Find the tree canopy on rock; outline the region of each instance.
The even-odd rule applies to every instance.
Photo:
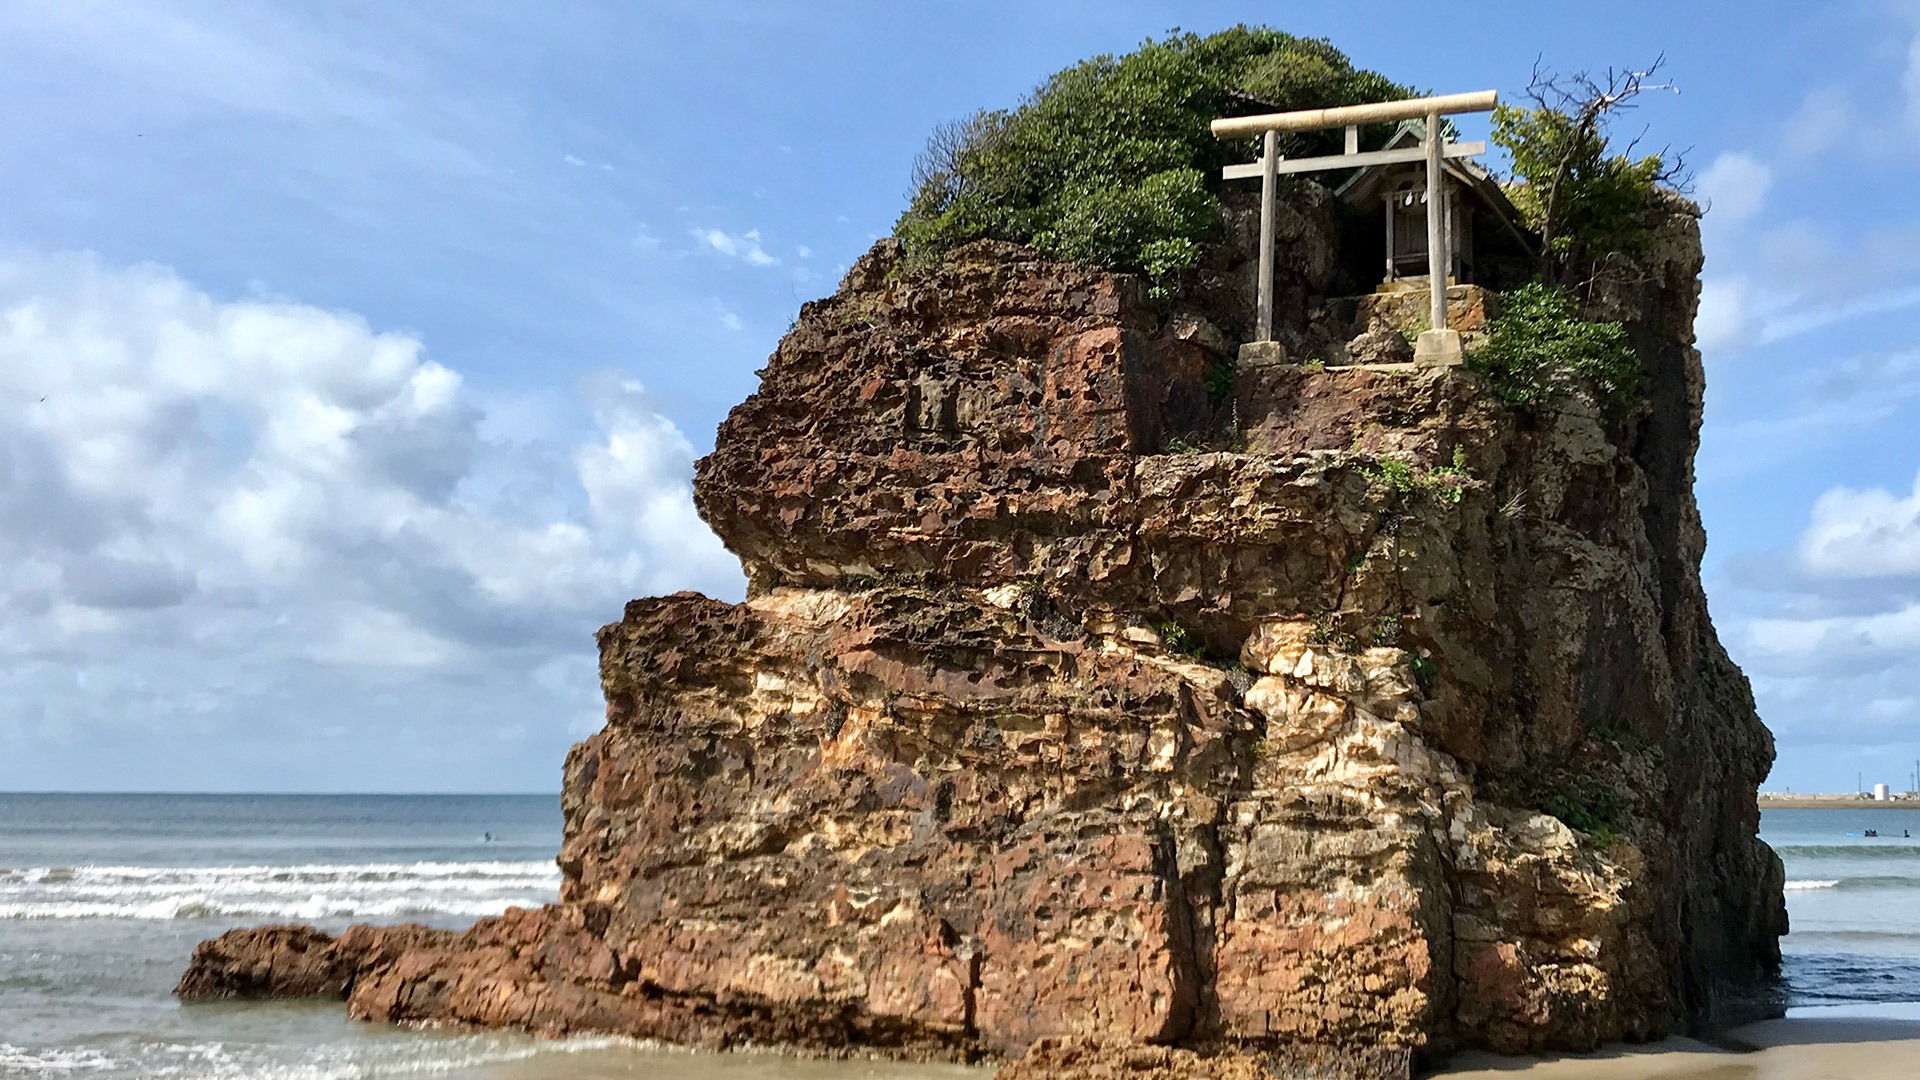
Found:
[[[915,169],[916,193],[894,229],[913,258],[930,259],[958,243],[983,237],[1029,244],[1046,255],[1093,265],[1159,275],[1193,265],[1219,221],[1219,167],[1251,156],[1251,143],[1223,143],[1211,134],[1208,123],[1223,115],[1326,107],[1409,97],[1414,92],[1374,71],[1360,69],[1330,43],[1266,28],[1236,27],[1209,35],[1175,32],[1123,56],[1100,55],[1054,74],[1012,110],[985,111],[937,130]],[[1288,155],[1333,147],[1338,131],[1288,137]]]

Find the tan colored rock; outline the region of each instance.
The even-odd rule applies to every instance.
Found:
[[[1699,264],[1696,221],[1680,206],[1637,283],[1608,283],[1594,302],[1632,322],[1652,398],[1630,419],[1609,418],[1576,398],[1523,418],[1466,370],[1316,371],[1288,364],[1241,371],[1230,401],[1209,398],[1205,377],[1219,350],[1187,314],[1164,317],[1137,280],[1044,261],[1009,245],[975,244],[925,272],[899,269],[897,244],[876,245],[829,300],[809,304],[698,470],[697,504],[749,572],[750,599],[736,606],[691,594],[636,600],[598,636],[608,725],[567,757],[561,902],[484,920],[460,935],[353,930],[334,943],[282,928],[203,945],[181,992],[340,993],[363,1019],[506,1025],[549,1034],[594,1030],[710,1046],[757,1044],[1010,1061],[1008,1076],[1406,1076],[1465,1046],[1529,1052],[1697,1030],[1759,1009],[1784,925],[1779,862],[1758,839],[1754,791],[1773,754],[1745,682],[1715,638],[1697,573],[1704,542],[1690,488],[1702,382],[1690,330]],[[1233,415],[1242,439],[1216,437]]]

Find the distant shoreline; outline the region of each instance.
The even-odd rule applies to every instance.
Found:
[[[1908,810],[1920,810],[1920,800],[1900,799],[1877,801],[1867,797],[1842,794],[1792,794],[1760,792],[1757,801],[1762,810],[1768,808]]]

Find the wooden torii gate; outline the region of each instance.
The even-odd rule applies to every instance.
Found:
[[[1273,273],[1276,183],[1277,175],[1426,160],[1426,209],[1430,298],[1430,329],[1420,335],[1415,357],[1426,363],[1459,363],[1461,358],[1460,334],[1447,326],[1446,269],[1450,264],[1450,242],[1444,220],[1443,159],[1469,157],[1485,153],[1485,142],[1449,143],[1442,138],[1441,116],[1492,110],[1497,104],[1496,90],[1214,120],[1210,127],[1216,138],[1262,137],[1262,155],[1255,163],[1226,167],[1221,177],[1226,180],[1262,178],[1257,310],[1258,351],[1277,357],[1279,348],[1273,344]],[[1277,133],[1319,130],[1345,126],[1345,152],[1338,155],[1288,160],[1277,155]],[[1426,134],[1420,146],[1367,152],[1358,151],[1359,125],[1394,122],[1424,118]]]

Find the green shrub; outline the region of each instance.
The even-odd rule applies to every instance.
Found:
[[[1509,189],[1511,199],[1529,226],[1540,232],[1550,253],[1563,260],[1585,253],[1618,252],[1631,255],[1645,251],[1655,234],[1645,217],[1657,181],[1669,170],[1660,155],[1650,155],[1636,160],[1607,153],[1607,140],[1599,131],[1582,129],[1576,118],[1556,109],[1502,106],[1494,111],[1491,139],[1511,154],[1514,176],[1524,182]]]
[[[1545,279],[1574,284],[1589,283],[1620,255],[1630,262],[1649,248],[1657,232],[1648,215],[1656,189],[1666,184],[1684,191],[1691,181],[1683,158],[1663,152],[1634,158],[1628,153],[1610,153],[1608,127],[1623,112],[1636,108],[1644,94],[1678,91],[1662,78],[1663,58],[1642,69],[1614,66],[1600,72],[1557,73],[1537,67],[1523,95],[1525,104],[1500,106],[1493,114],[1492,141],[1508,151],[1517,182],[1508,193],[1542,241],[1538,273]]]
[[[1269,29],[1240,26],[1207,36],[1176,32],[1126,55],[1095,57],[1051,76],[1015,110],[987,112],[937,129],[915,170],[916,193],[894,229],[914,262],[930,261],[955,244],[982,237],[1029,243],[1044,254],[1116,269],[1161,275],[1194,265],[1218,221],[1217,178],[1221,165],[1252,158],[1252,141],[1222,143],[1208,129],[1212,119],[1239,112],[1312,108],[1409,96],[1411,91],[1374,72],[1360,70],[1330,44]],[[1335,148],[1340,132],[1320,132],[1282,139],[1282,152],[1290,156]],[[1366,144],[1379,146],[1389,129],[1367,131]]]
[[[1587,321],[1579,316],[1577,303],[1568,290],[1535,282],[1502,294],[1500,315],[1489,321],[1483,341],[1468,355],[1469,365],[1486,375],[1496,393],[1510,404],[1535,408],[1583,386],[1609,411],[1623,411],[1631,405],[1639,388],[1640,367],[1620,323]]]

